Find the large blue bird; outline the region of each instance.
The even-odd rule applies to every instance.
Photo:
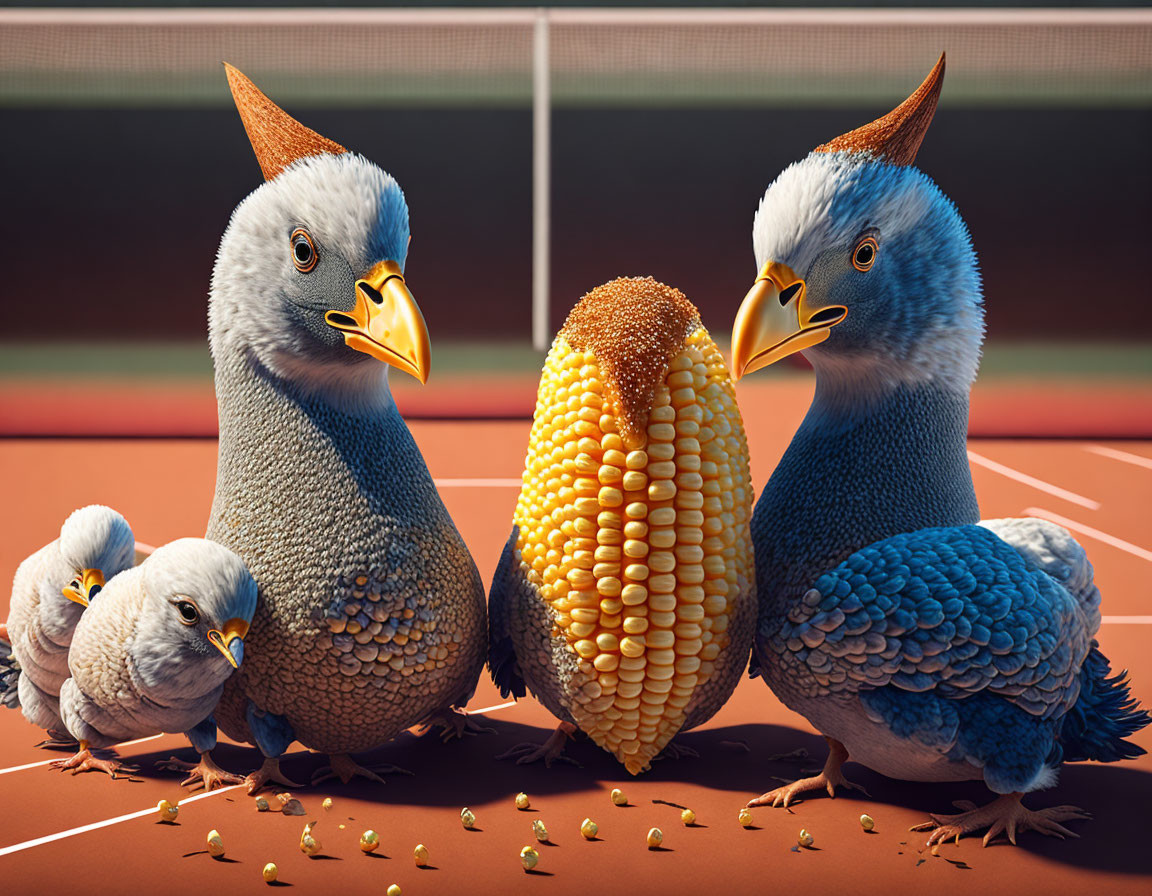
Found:
[[[982,779],[998,797],[985,807],[963,804],[957,815],[937,815],[916,829],[931,830],[929,844],[986,829],[985,844],[999,834],[1031,829],[1059,837],[1074,836],[1062,823],[1088,815],[1071,805],[1031,811],[1020,800],[1028,792],[1054,785],[1062,761],[1129,759],[1145,751],[1125,739],[1149,722],[1093,640],[1100,621],[1099,596],[1085,552],[1065,530],[1039,520],[980,521],[966,451],[969,392],[977,370],[983,333],[982,295],[977,261],[966,226],[951,201],[912,163],[936,108],[944,71],[943,55],[924,83],[889,115],[827,143],[782,172],[763,196],[752,231],[760,274],[737,314],[731,340],[736,378],[801,350],[816,370],[814,403],[756,505],[752,523],[760,611],[752,664],[784,704],[805,716],[827,739],[831,752],[822,773],[763,794],[748,805],[785,805],[808,790],[852,787],[840,769],[849,757],[891,777],[922,781]]]

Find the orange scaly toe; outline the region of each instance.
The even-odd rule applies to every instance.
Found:
[[[958,843],[960,836],[988,829],[982,841],[985,848],[1001,833],[1005,833],[1014,846],[1017,832],[1032,830],[1061,839],[1080,837],[1076,833],[1064,827],[1060,822],[1091,819],[1091,814],[1075,806],[1060,806],[1031,811],[1022,805],[1023,793],[1013,793],[1001,796],[981,808],[968,801],[958,801],[953,804],[964,812],[954,815],[930,815],[931,820],[912,827],[911,831],[932,831],[926,845],[931,846],[955,838]]]

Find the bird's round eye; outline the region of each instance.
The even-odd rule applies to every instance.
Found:
[[[192,602],[186,600],[176,601],[176,607],[180,615],[181,622],[186,625],[194,625],[199,621],[200,615],[198,609]]]
[[[856,247],[852,259],[853,266],[858,270],[862,272],[868,271],[872,266],[875,260],[878,249],[878,244],[874,237],[868,236],[861,240]]]
[[[296,269],[302,273],[306,273],[312,270],[316,265],[318,258],[315,247],[309,234],[304,229],[296,229],[290,237],[292,260]]]

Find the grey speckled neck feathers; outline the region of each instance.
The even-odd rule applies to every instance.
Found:
[[[368,512],[403,519],[408,516],[405,508],[427,501],[427,490],[435,491],[424,464],[406,464],[402,476],[395,459],[397,454],[420,456],[391,398],[380,405],[358,404],[351,407],[277,376],[253,357],[238,354],[216,359],[216,384],[220,423],[220,462],[218,470],[217,499],[224,490],[236,495],[252,488],[237,472],[246,466],[224,462],[236,452],[258,452],[265,467],[279,468],[269,479],[295,483],[299,487],[328,483],[322,494],[279,496],[286,499],[303,498],[315,513],[334,510],[333,499],[337,493],[367,504]],[[293,480],[288,470],[298,468],[299,478]],[[272,495],[262,496],[276,504]]]
[[[829,426],[830,410],[818,397],[758,501],[752,523],[762,621],[780,615],[812,585],[818,576],[859,548],[883,538],[924,527],[972,524],[980,518],[966,453],[968,395],[932,384],[898,387],[874,399],[867,409],[851,418],[836,410],[837,426]]]

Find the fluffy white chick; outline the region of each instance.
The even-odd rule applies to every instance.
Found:
[[[0,644],[0,701],[13,708],[19,707],[27,720],[50,734],[42,746],[72,745],[59,716],[60,687],[69,676],[68,655],[76,626],[91,601],[101,592],[107,580],[133,565],[135,539],[128,523],[120,513],[104,505],[91,505],[75,510],[64,522],[57,538],[22,561],[14,577],[8,621],[0,635],[10,644]]]
[[[143,563],[109,581],[99,601],[90,608],[77,625],[69,658],[70,677],[60,691],[61,716],[70,734],[79,741],[80,751],[53,766],[74,771],[101,770],[115,776],[119,762],[94,758],[89,749],[162,732],[185,732],[203,758],[197,773],[207,787],[241,780],[222,771],[205,756],[216,742],[216,728],[211,716],[227,679],[243,660],[244,639],[257,604],[257,588],[243,561],[223,546],[203,539],[184,538],[159,548]]]

